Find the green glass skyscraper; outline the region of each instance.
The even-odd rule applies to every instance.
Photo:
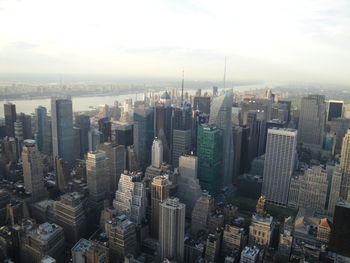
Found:
[[[198,177],[201,186],[203,190],[207,190],[210,194],[215,195],[219,194],[220,189],[223,185],[223,135],[222,130],[218,128],[214,125],[203,124],[198,126],[197,145],[198,167]]]

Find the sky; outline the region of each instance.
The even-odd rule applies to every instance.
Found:
[[[95,0],[0,0],[0,73],[33,73],[84,74],[171,78],[181,78],[183,68],[187,80],[222,80],[226,56],[226,76],[228,80],[254,80],[350,84],[350,0],[176,0]]]

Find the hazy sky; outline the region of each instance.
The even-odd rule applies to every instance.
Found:
[[[238,80],[246,79],[326,82],[350,84],[350,0],[191,0],[187,1],[177,0],[101,0],[97,1],[81,0],[0,0],[0,72],[15,72],[72,74],[115,74],[124,76],[181,77],[183,66],[187,79],[218,80],[223,79],[224,58],[227,57],[227,78]]]

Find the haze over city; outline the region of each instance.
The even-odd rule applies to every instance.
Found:
[[[0,72],[8,74],[16,73],[19,77],[21,73],[50,74],[76,74],[155,78],[180,78],[184,67],[187,80],[222,80],[225,57],[227,57],[227,80],[250,80],[307,82],[349,84],[348,70],[350,66],[350,2],[346,0],[274,1],[270,0],[266,1],[253,0],[249,1],[162,1],[158,0],[144,1],[47,1],[43,0],[23,1],[0,0]]]

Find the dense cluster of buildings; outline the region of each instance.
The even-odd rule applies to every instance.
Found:
[[[24,262],[45,263],[59,262],[88,263],[124,262],[131,263],[172,262],[223,262],[228,263],[247,262],[251,263],[276,262],[350,262],[350,120],[343,117],[343,101],[327,101],[323,95],[307,95],[301,98],[300,108],[295,108],[290,101],[284,100],[270,90],[235,94],[230,90],[220,92],[215,86],[211,94],[197,90],[195,95],[179,94],[175,90],[161,94],[147,94],[139,101],[126,100],[124,104],[100,105],[96,110],[83,113],[73,112],[71,98],[51,98],[51,109],[39,106],[33,115],[17,114],[15,104],[4,103],[4,120],[0,122],[0,260],[6,262]],[[235,202],[240,198],[246,202]]]

